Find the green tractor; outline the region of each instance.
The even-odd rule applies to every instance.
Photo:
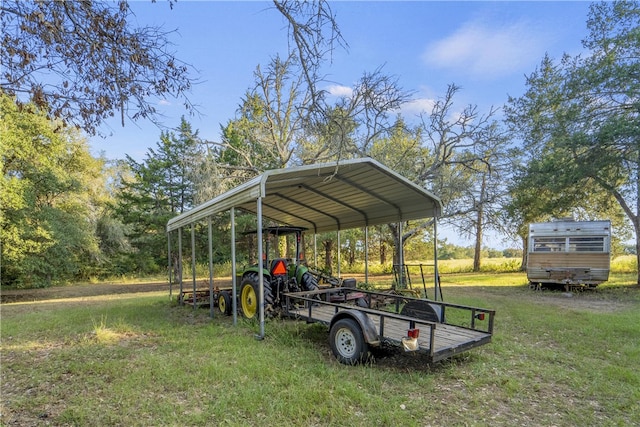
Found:
[[[314,291],[319,289],[318,280],[305,264],[302,255],[302,235],[305,228],[293,227],[268,227],[263,229],[263,234],[268,236],[264,252],[268,256],[263,261],[263,268],[261,273],[257,264],[250,267],[242,273],[239,290],[239,306],[244,317],[251,319],[256,317],[259,313],[259,276],[263,274],[264,308],[265,315],[270,316],[274,315],[285,303],[284,292]],[[276,257],[269,259],[269,240],[273,239],[278,242],[278,237],[295,234],[296,247],[295,252],[295,259]],[[246,234],[258,233],[253,231]]]

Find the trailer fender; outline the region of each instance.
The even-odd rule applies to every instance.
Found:
[[[400,313],[402,315],[413,317],[431,322],[440,323],[444,322],[442,306],[438,304],[434,304],[423,300],[413,300],[405,304]]]
[[[366,343],[371,346],[380,346],[380,337],[372,320],[362,311],[351,309],[343,310],[334,315],[330,323],[329,328],[331,328],[339,319],[350,318],[356,321],[359,325]]]

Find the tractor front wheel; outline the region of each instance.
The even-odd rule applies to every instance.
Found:
[[[243,277],[240,288],[240,304],[243,315],[248,319],[252,319],[259,315],[259,278],[258,274],[254,272],[250,272]],[[272,314],[274,301],[270,283],[268,277],[264,276],[263,289],[264,287],[264,307],[265,315]]]

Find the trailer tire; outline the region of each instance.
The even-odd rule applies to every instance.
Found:
[[[356,300],[356,306],[364,308],[369,308],[369,298],[367,297],[361,297],[357,299]]]
[[[226,291],[221,291],[218,296],[218,308],[220,312],[224,315],[228,316],[232,314],[232,304],[231,295]]]
[[[368,345],[365,341],[363,333],[358,323],[353,318],[343,318],[336,321],[331,327],[329,337],[329,344],[334,355],[340,363],[351,365],[359,364],[367,360],[369,351]]]
[[[259,293],[259,277],[257,272],[250,272],[243,276],[240,288],[240,307],[245,318],[252,319],[259,315],[259,301],[258,297]],[[268,277],[264,275],[263,289],[264,287],[264,308],[265,316],[273,314],[274,306],[274,300],[270,282]]]

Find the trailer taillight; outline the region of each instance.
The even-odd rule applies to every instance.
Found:
[[[475,316],[476,319],[480,320],[484,320],[485,318],[485,313],[483,312],[479,313],[478,312]]]
[[[401,339],[402,344],[405,351],[417,351],[419,348],[419,344],[418,340],[419,334],[419,329],[415,328],[412,328],[407,330],[407,336]]]

